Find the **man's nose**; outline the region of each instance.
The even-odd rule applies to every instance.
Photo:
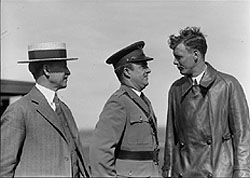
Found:
[[[151,73],[151,69],[148,67],[147,66],[146,71],[147,73]]]
[[[66,67],[65,72],[65,74],[69,76],[71,74],[69,69],[67,68],[69,67]]]

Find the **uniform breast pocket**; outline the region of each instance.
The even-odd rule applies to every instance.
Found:
[[[128,140],[128,144],[137,145],[148,144],[152,144],[152,134],[150,125],[147,117],[141,114],[135,114],[137,115],[132,115],[131,119],[130,117],[130,122],[128,128],[127,136]]]

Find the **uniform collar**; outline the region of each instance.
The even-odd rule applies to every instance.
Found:
[[[123,90],[123,92],[127,94],[129,97],[130,98],[137,104],[141,107],[141,109],[147,113],[149,115],[150,115],[150,111],[148,105],[139,97],[141,96],[139,96],[134,92],[132,88],[124,84],[121,85],[121,90]],[[147,102],[150,103],[150,102],[146,97]]]

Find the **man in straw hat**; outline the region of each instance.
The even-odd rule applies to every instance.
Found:
[[[107,59],[106,63],[114,65],[115,72],[121,84],[121,86],[107,101],[102,112],[101,113],[93,135],[92,143],[90,147],[90,160],[93,177],[159,177],[158,158],[158,143],[156,119],[153,109],[149,100],[141,91],[149,84],[148,77],[151,71],[148,66],[147,61],[153,60],[153,58],[145,56],[142,49],[145,44],[143,41],[139,41],[132,44],[117,52]]]
[[[1,158],[0,177],[72,177],[89,177],[89,173],[83,157],[83,148],[80,141],[77,127],[71,112],[67,105],[57,97],[57,91],[67,87],[67,81],[70,74],[67,64],[67,60],[75,60],[78,58],[67,58],[65,43],[50,42],[31,45],[28,47],[29,61],[20,61],[17,63],[28,63],[30,71],[35,79],[36,83],[30,92],[22,98],[9,106],[1,117]]]

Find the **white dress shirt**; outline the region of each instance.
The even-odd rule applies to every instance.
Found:
[[[56,107],[54,102],[53,101],[55,95],[55,91],[49,89],[37,83],[36,82],[35,86],[45,97],[48,103],[52,108],[55,112]]]
[[[208,66],[206,66],[203,72],[198,75],[199,76],[193,77],[192,76],[193,83],[193,85],[195,80],[196,80],[198,85],[199,84],[200,84],[201,79],[206,71],[207,67]]]
[[[140,98],[142,92],[140,92],[136,90],[133,88],[131,88],[133,92],[134,91]]]

